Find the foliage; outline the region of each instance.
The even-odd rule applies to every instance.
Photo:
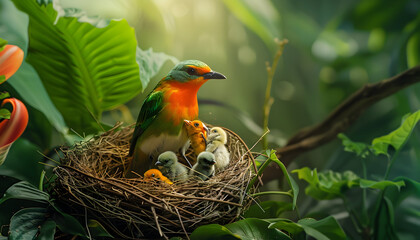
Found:
[[[8,41],[24,50],[26,59],[16,74],[0,86],[0,99],[11,96],[22,99],[29,111],[30,121],[26,132],[12,147],[6,161],[0,168],[0,239],[53,239],[57,229],[66,234],[83,238],[98,238],[111,236],[99,222],[87,215],[77,219],[63,211],[56,201],[43,189],[53,177],[50,171],[59,155],[55,150],[57,145],[68,144],[99,133],[108,127],[110,117],[119,112],[130,116],[130,101],[136,101],[135,112],[146,88],[168,60],[176,64],[178,60],[167,53],[211,59],[233,80],[209,89],[206,94],[211,97],[211,105],[224,106],[207,111],[210,117],[206,119],[206,111],[200,110],[200,118],[232,128],[249,141],[264,130],[255,123],[261,116],[261,79],[265,78],[264,61],[270,60],[275,49],[274,38],[287,37],[291,43],[279,63],[278,72],[272,72],[272,97],[275,103],[270,113],[271,132],[267,137],[271,145],[256,159],[258,177],[280,168],[279,180],[284,186],[254,194],[255,203],[235,222],[224,225],[214,224],[199,227],[190,235],[192,239],[399,239],[416,234],[419,216],[420,183],[417,174],[419,167],[418,132],[415,127],[419,120],[419,86],[414,86],[380,103],[363,115],[364,119],[347,132],[338,136],[346,153],[331,145],[300,159],[288,170],[276,150],[269,150],[285,143],[285,137],[304,125],[316,122],[351,93],[367,83],[383,79],[420,64],[420,6],[415,0],[393,1],[328,1],[318,12],[319,2],[273,1],[228,0],[209,3],[171,3],[150,3],[140,12],[134,12],[135,20],[105,20],[77,9],[62,6],[55,0],[4,1],[0,2],[0,51]],[[220,14],[211,18],[211,22],[221,21],[224,26],[207,25],[203,11]],[[415,112],[405,116],[398,128],[388,134],[383,134],[405,112]],[[142,50],[138,45],[149,46],[143,42],[149,42],[166,53],[155,53],[152,49]],[[184,15],[188,22],[180,27],[174,18]],[[10,116],[10,110],[0,109],[0,121]],[[144,5],[138,1],[127,0],[130,9]],[[260,181],[256,176],[249,184],[249,189]],[[222,118],[214,117],[227,109],[229,113]],[[299,193],[299,184],[307,184],[305,191]],[[164,29],[166,35],[157,35],[155,29]],[[97,2],[93,9],[98,9],[107,4]],[[295,182],[293,174],[303,181]],[[248,96],[254,101],[243,101]],[[6,79],[0,75],[0,82]]]

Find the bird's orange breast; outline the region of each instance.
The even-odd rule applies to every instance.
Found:
[[[165,91],[164,102],[167,104],[165,108],[165,113],[164,113],[166,120],[173,122],[174,125],[180,125],[184,119],[193,120],[197,118],[199,110],[198,111],[197,93],[199,89],[207,80],[201,79],[203,78],[199,78],[185,83],[181,83],[176,81],[169,81],[160,87]]]

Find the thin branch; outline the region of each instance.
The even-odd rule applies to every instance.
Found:
[[[368,84],[363,87],[350,96],[333,111],[329,115],[325,120],[318,124],[301,130],[290,139],[286,145],[276,150],[283,163],[287,165],[295,158],[299,155],[305,152],[318,147],[336,138],[337,134],[344,131],[356,121],[361,114],[373,104],[399,91],[420,81],[420,65],[419,65],[391,78],[383,80],[377,83],[372,84]]]

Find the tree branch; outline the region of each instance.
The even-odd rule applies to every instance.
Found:
[[[355,122],[362,113],[373,104],[411,85],[420,81],[420,65],[419,65],[391,78],[383,80],[374,84],[368,84],[357,91],[348,98],[335,109],[329,115],[325,120],[320,123],[310,127],[304,128],[291,137],[286,146],[277,149],[278,156],[286,166],[295,158],[299,155],[305,152],[318,147],[336,138],[337,134],[344,131]]]

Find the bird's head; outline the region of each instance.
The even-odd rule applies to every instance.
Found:
[[[161,179],[163,175],[158,169],[151,169],[147,171],[144,174],[144,179],[147,180],[157,179]]]
[[[228,143],[227,142],[227,135],[225,131],[222,128],[218,127],[212,127],[214,128],[210,129],[209,139],[216,139],[224,144]]]
[[[158,166],[169,167],[173,165],[173,164],[177,162],[177,157],[175,153],[171,151],[167,151],[159,155],[158,160],[158,161],[154,164]]]
[[[188,120],[184,120],[184,123],[186,127],[188,134],[191,135],[194,133],[202,133],[206,138],[210,131],[209,129],[204,123],[199,120],[190,121]]]
[[[202,82],[211,79],[226,79],[226,77],[222,74],[211,70],[209,66],[201,61],[195,60],[187,60],[177,64],[169,73],[164,80],[174,80],[178,82],[184,83],[193,81],[196,82]]]
[[[197,160],[198,163],[204,166],[211,166],[215,164],[216,163],[214,154],[210,152],[205,152],[207,151],[203,152],[202,152],[198,155]]]

